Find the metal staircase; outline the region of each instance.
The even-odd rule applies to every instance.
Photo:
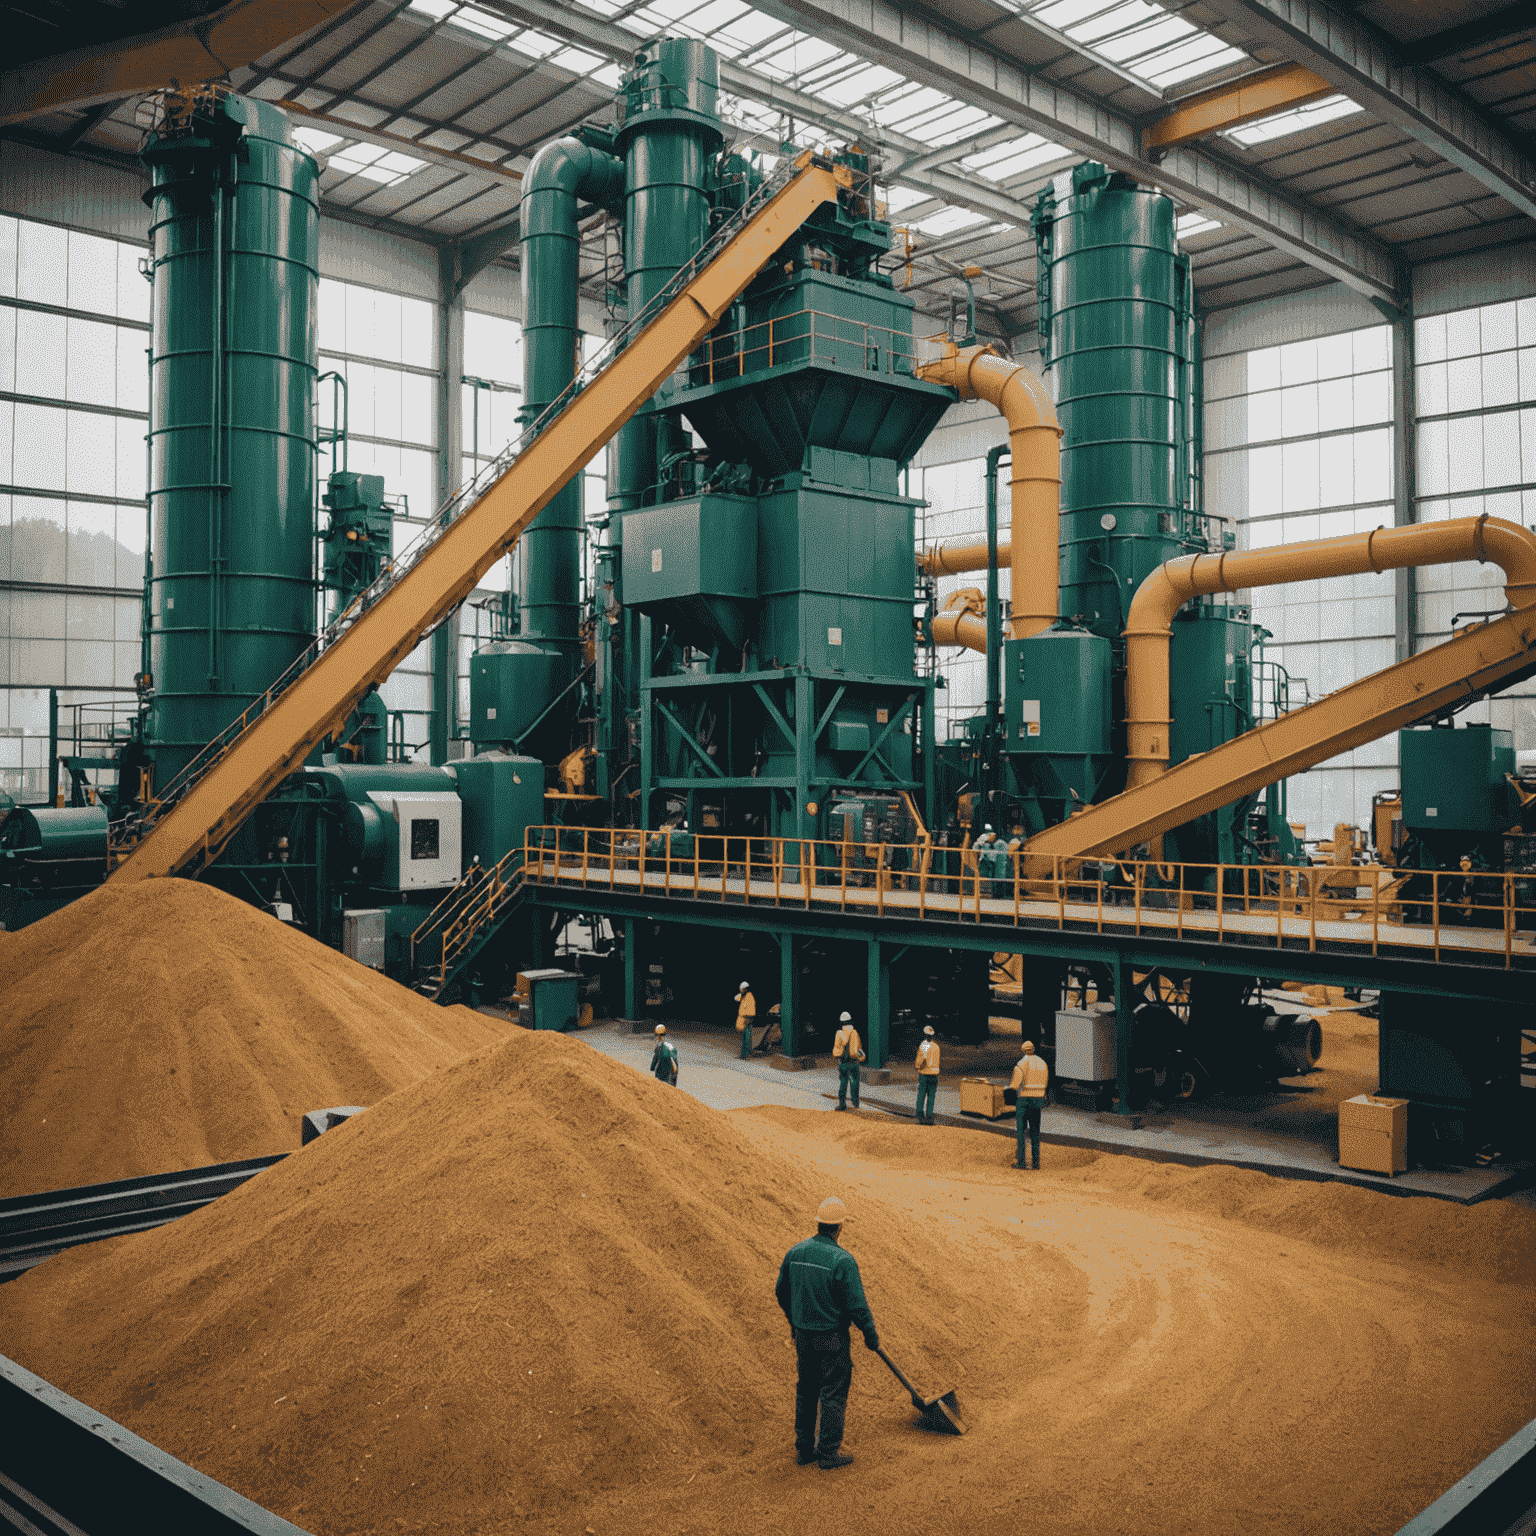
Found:
[[[449,985],[474,958],[516,908],[524,887],[525,849],[520,846],[509,851],[491,870],[475,865],[445,897],[411,936],[411,986],[434,1001],[442,998]]]
[[[355,705],[468,597],[487,570],[508,550],[544,507],[690,355],[763,266],[815,211],[851,183],[851,172],[807,153],[781,167],[587,366],[518,440],[439,510],[425,529],[264,693],[148,804],[110,830],[109,880],[197,874],[215,859],[249,813],[330,734],[340,728]]]

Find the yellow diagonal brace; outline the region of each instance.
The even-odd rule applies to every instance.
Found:
[[[1169,148],[1337,94],[1337,88],[1312,71],[1298,65],[1289,64],[1235,81],[1183,101],[1175,110],[1148,126],[1143,134],[1144,149]]]
[[[371,687],[382,683],[429,631],[453,612],[535,517],[652,395],[708,333],[732,302],[818,206],[836,199],[839,184],[835,172],[807,163],[527,447],[506,472],[423,553],[418,562],[226,749],[215,763],[108,878],[120,882],[176,873],[200,855],[210,860],[249,814],[346,716]]]
[[[1536,610],[1525,608],[1467,632],[1428,651],[1376,673],[1174,767],[1147,785],[1121,794],[1031,838],[1024,846],[1026,856],[1082,857],[1120,853],[1264,787],[1448,708],[1536,663]]]

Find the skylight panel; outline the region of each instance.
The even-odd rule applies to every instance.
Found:
[[[1002,120],[976,107],[964,107],[923,132],[922,137],[936,148],[953,144],[1000,124]]]
[[[689,28],[703,34],[708,34],[741,18],[749,11],[749,7],[740,0],[710,0],[700,9],[686,17]]]
[[[568,47],[551,55],[549,61],[579,75],[584,75],[600,66],[603,62],[601,57],[575,47]],[[520,40],[516,46],[522,46]]]
[[[750,10],[737,20],[730,23],[717,31],[711,41],[717,46],[728,46],[744,51],[758,46],[777,34],[786,31],[783,23],[754,10]]]
[[[965,209],[945,208],[939,212],[916,223],[913,228],[931,237],[950,234],[988,222],[984,216]]]
[[[353,144],[330,155],[329,166],[386,186],[394,185],[425,165],[425,161],[396,152],[365,144]]]
[[[465,6],[452,17],[454,23],[489,39],[496,41],[504,40],[518,30],[517,26],[472,6]]]
[[[1209,73],[1246,57],[1245,53],[1146,0],[1121,0],[1108,4],[1101,0],[1041,0],[1025,5],[1030,14],[1083,46],[1086,51],[1120,67],[1157,88]]]
[[[1229,136],[1246,145],[1272,141],[1363,110],[1357,103],[1341,95],[1325,98],[1315,103],[1290,110],[1229,130]]]
[[[923,203],[935,200],[932,193],[903,186],[893,185],[888,189],[886,200],[888,214],[895,214]]]
[[[408,10],[427,16],[435,21],[440,20],[449,15],[458,8],[459,0],[411,0]]]
[[[1034,167],[1069,157],[1070,152],[1064,147],[1034,134],[1029,134],[964,158],[959,164],[990,180],[1001,183]]]
[[[841,107],[849,107],[859,103],[900,82],[903,77],[886,67],[867,63],[863,68],[824,88],[821,94],[825,100]]]
[[[533,29],[528,29],[520,33],[510,45],[519,52],[542,60],[558,52],[564,45],[559,41]]]
[[[934,109],[951,103],[953,99],[930,87],[923,87],[890,103],[886,115],[887,122],[893,127],[901,127],[914,122]]]
[[[314,155],[326,154],[336,145],[342,143],[342,136],[306,127],[293,128],[293,139],[304,149]]]
[[[701,8],[700,0],[651,0],[646,9],[668,22],[677,22],[685,19]]]
[[[593,81],[609,89],[617,90],[622,82],[622,72],[618,64],[610,63],[592,72],[589,78]]]
[[[1175,228],[1176,235],[1180,240],[1221,228],[1221,223],[1196,209],[1179,216],[1176,221]]]

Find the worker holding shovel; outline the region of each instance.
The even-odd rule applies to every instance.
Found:
[[[870,1351],[879,1349],[879,1337],[865,1297],[857,1261],[839,1245],[841,1225],[849,1218],[843,1200],[831,1196],[817,1208],[818,1233],[791,1248],[784,1258],[776,1286],[776,1299],[789,1320],[797,1354],[798,1372],[795,1419],[797,1462],[803,1466],[815,1462],[825,1471],[848,1466],[853,1458],[840,1452],[852,1370],[848,1331],[850,1323],[859,1328]]]

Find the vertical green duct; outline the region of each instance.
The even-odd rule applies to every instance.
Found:
[[[1048,187],[1034,216],[1041,271],[1041,333],[1047,361],[1055,373],[1057,410],[1065,433],[1061,445],[1061,615],[1080,616],[1095,632],[1117,638],[1130,599],[1142,579],[1161,563],[1183,552],[1190,492],[1190,437],[1187,422],[1192,380],[1186,264],[1176,250],[1173,203],[1164,195],[1091,161],[1072,171],[1070,195],[1060,201]]]
[[[521,206],[525,422],[536,420],[573,380],[576,370],[579,265],[578,202],[616,205],[623,188],[620,162],[572,137],[551,141],[534,158],[525,177]],[[582,516],[580,475],[576,476],[538,516],[521,540],[519,587],[523,639],[530,642],[550,641],[573,654],[579,637]]]
[[[641,49],[623,86],[623,116],[616,143],[625,160],[625,265],[628,314],[636,317],[703,244],[709,232],[711,160],[723,137],[717,109],[718,59],[704,43],[689,39],[661,39]],[[634,509],[657,479],[661,462],[684,445],[676,426],[655,411],[641,410],[622,430],[617,439],[616,504],[620,510]]]
[[[286,117],[272,105],[202,87],[165,96],[163,116],[141,154],[149,169],[154,303],[151,346],[150,495],[155,561],[149,596],[149,654],[155,694],[147,726],[157,786],[163,786],[303,652],[315,633],[314,524],[316,453],[313,421],[318,273],[318,166],[292,144]]]

